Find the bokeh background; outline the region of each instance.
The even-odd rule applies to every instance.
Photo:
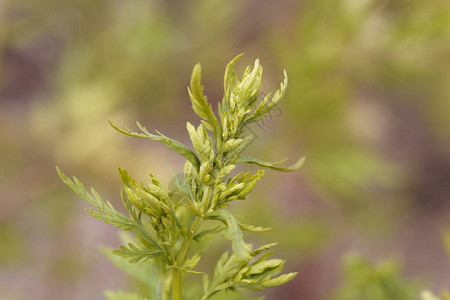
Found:
[[[151,171],[165,184],[182,169],[183,159],[156,142],[144,141],[120,135],[107,124],[106,115],[121,125],[133,126],[135,120],[188,144],[185,122],[199,123],[191,109],[186,89],[194,63],[201,62],[206,93],[214,108],[222,96],[223,74],[226,64],[239,53],[246,53],[237,68],[241,71],[259,57],[264,68],[262,91],[266,93],[278,88],[284,67],[289,75],[289,87],[279,110],[253,130],[258,136],[246,153],[273,162],[288,156],[291,162],[304,154],[308,160],[302,170],[292,173],[269,171],[246,201],[237,203],[232,208],[239,219],[251,224],[274,227],[270,233],[248,235],[253,243],[278,242],[277,256],[289,259],[284,270],[300,272],[291,283],[252,296],[266,295],[266,299],[349,300],[417,299],[420,290],[426,288],[436,292],[450,287],[450,260],[444,248],[450,227],[450,3],[444,0],[305,0],[301,1],[145,0],[0,0],[0,299],[103,299],[103,289],[139,290],[139,286],[111,264],[98,250],[98,245],[118,246],[117,230],[85,214],[88,204],[76,196],[57,176],[55,165],[98,190],[104,198],[120,206],[120,182],[116,172],[118,164],[143,181]],[[214,251],[222,248],[220,241],[210,247]],[[234,299],[231,293],[222,299]]]

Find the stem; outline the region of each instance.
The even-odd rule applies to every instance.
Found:
[[[189,233],[188,231],[188,236],[185,240],[179,252],[176,262],[178,266],[182,264],[184,260],[188,250],[191,242],[202,221],[202,219],[197,217],[191,225]]]
[[[191,242],[196,232],[200,226],[202,219],[197,217],[192,224],[188,236],[183,243],[177,258],[176,264],[179,266],[183,263]],[[181,282],[182,278],[180,270],[174,267],[172,275],[172,300],[181,300]]]
[[[172,299],[175,300],[181,300],[181,273],[179,269],[175,268],[173,269],[172,286]]]
[[[176,263],[177,266],[180,266],[183,262],[189,249],[191,243],[193,239],[203,220],[201,217],[196,217],[190,227],[187,237],[184,241],[177,256]],[[181,300],[181,273],[179,269],[174,268],[172,275],[172,300]],[[211,195],[211,188],[208,186],[206,186],[202,201],[202,205],[208,202]]]

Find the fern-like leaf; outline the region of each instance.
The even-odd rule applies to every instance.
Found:
[[[196,170],[199,171],[200,165],[200,161],[196,154],[188,147],[185,145],[158,132],[156,132],[160,135],[155,135],[150,133],[147,129],[138,122],[137,123],[138,127],[140,128],[143,133],[134,132],[128,128],[123,129],[114,124],[108,117],[108,121],[113,128],[122,133],[131,136],[141,138],[145,138],[153,140],[162,142],[167,148],[177,151],[181,155],[185,157],[189,161],[190,161]]]

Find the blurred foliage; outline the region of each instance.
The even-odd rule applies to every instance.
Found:
[[[165,133],[185,142],[183,119],[192,119],[186,88],[190,79],[186,75],[196,62],[202,61],[207,95],[214,104],[222,99],[221,70],[238,53],[245,52],[244,64],[259,56],[265,67],[264,90],[273,90],[282,73],[281,67],[288,69],[290,84],[281,107],[284,122],[278,122],[278,112],[264,121],[276,129],[266,130],[264,125],[252,128],[258,135],[271,135],[264,146],[250,149],[260,157],[277,159],[275,152],[290,152],[292,158],[300,154],[308,156],[303,172],[292,181],[282,176],[269,176],[257,187],[257,195],[238,213],[254,218],[254,222],[277,228],[284,224],[286,233],[272,231],[281,244],[293,245],[280,250],[303,261],[332,252],[336,262],[333,245],[350,240],[386,254],[402,247],[411,248],[405,237],[419,233],[430,236],[438,242],[425,248],[441,250],[440,237],[433,229],[449,216],[449,195],[448,174],[450,173],[450,6],[446,0],[217,1],[0,0],[0,237],[7,247],[0,247],[0,262],[7,267],[0,272],[0,294],[35,295],[29,299],[97,299],[102,296],[87,288],[83,292],[76,288],[93,280],[107,280],[98,265],[71,261],[79,283],[60,289],[52,282],[64,254],[79,253],[86,262],[94,261],[84,244],[101,239],[105,243],[117,243],[108,231],[97,232],[65,199],[71,194],[59,184],[53,166],[59,164],[70,173],[87,174],[85,178],[107,195],[117,195],[115,172],[117,161],[143,177],[149,168],[160,171],[163,183],[181,169],[181,160],[164,154],[160,148],[137,142],[130,143],[106,125],[107,114],[121,125],[125,120],[140,120],[147,128],[169,128]],[[421,261],[427,266],[421,269],[441,286],[449,283],[449,272],[442,274],[442,250],[429,253],[434,265],[421,256],[407,255],[407,266]],[[24,247],[36,254],[22,261]],[[287,289],[301,296],[301,291],[295,289],[301,279]],[[264,201],[264,211],[256,209],[256,203]],[[420,243],[421,237],[409,240],[409,243]],[[43,267],[44,261],[56,267]],[[62,218],[65,226],[56,226]],[[108,283],[116,289],[117,281]],[[21,282],[20,288],[10,282]]]
[[[450,294],[446,292],[445,291],[442,295],[442,298],[436,296],[431,293],[432,292],[427,291],[423,291],[421,296],[422,296],[421,300],[449,300],[450,298]]]
[[[391,260],[382,261],[374,264],[359,256],[360,255],[352,255],[346,256],[344,262],[345,276],[341,287],[335,299],[340,300],[358,300],[362,299],[371,300],[389,300],[393,299],[402,300],[412,300],[417,298],[417,292],[410,283],[403,279],[395,262]]]

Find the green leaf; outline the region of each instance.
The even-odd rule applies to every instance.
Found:
[[[135,233],[139,236],[146,242],[148,246],[158,250],[162,250],[161,246],[155,241],[147,231],[141,222],[139,217],[124,193],[122,193],[122,200],[126,208],[129,212],[132,218],[130,218],[115,209],[113,205],[109,201],[104,202],[98,193],[93,188],[91,189],[92,195],[87,192],[81,182],[75,177],[71,181],[57,166],[57,171],[64,182],[76,193],[90,203],[96,207],[96,209],[92,209],[86,210],[90,215],[99,220],[103,221],[116,227],[127,231],[131,231]]]
[[[223,231],[226,230],[226,226],[225,228],[223,225],[212,228],[203,230],[196,234],[193,239],[198,242],[202,241],[204,239],[212,236],[215,234]]]
[[[138,185],[136,181],[130,177],[127,171],[118,167],[118,171],[122,182],[123,183],[125,188],[124,189],[126,193],[129,200],[142,212],[148,215],[148,211],[149,207],[147,203],[143,201],[142,192],[142,188]],[[147,198],[149,197],[144,197]]]
[[[272,230],[272,228],[267,227],[263,227],[250,225],[239,223],[240,229],[244,231],[257,232],[264,232]]]
[[[261,253],[266,251],[274,246],[275,246],[279,243],[269,243],[271,244],[264,245],[256,249],[251,252],[251,255],[255,257]]]
[[[225,111],[229,111],[228,102],[229,104],[230,98],[234,88],[237,86],[238,82],[236,74],[234,70],[235,63],[245,54],[241,53],[233,59],[232,60],[227,66],[225,70],[224,83],[224,98],[222,102],[222,107],[219,106],[219,113],[221,117]]]
[[[120,176],[122,183],[127,187],[134,190],[140,188],[139,184],[132,178],[131,177],[127,171],[119,167],[118,168],[118,172]]]
[[[168,148],[176,151],[187,159],[194,167],[198,173],[200,166],[200,160],[196,155],[190,148],[183,144],[177,141],[167,137],[157,131],[158,135],[151,134],[147,129],[138,122],[137,123],[138,127],[140,128],[143,133],[132,132],[129,128],[122,129],[116,125],[108,118],[108,121],[113,128],[122,133],[131,136],[141,138],[147,138],[153,140],[162,142]]]
[[[73,177],[73,181],[71,180],[57,167],[58,173],[63,181],[76,193],[81,197],[97,208],[97,210],[91,209],[87,212],[94,217],[107,223],[124,230],[132,231],[136,228],[136,223],[128,217],[116,210],[110,202],[105,203],[97,192],[93,189],[91,189],[92,195],[87,192],[81,182],[75,177]]]
[[[161,279],[161,275],[152,261],[148,261],[143,263],[130,264],[127,260],[122,257],[113,254],[112,252],[114,249],[104,246],[99,246],[100,250],[105,257],[112,262],[115,266],[123,271],[134,279],[137,280],[146,285],[148,285],[155,299],[157,299],[157,289],[158,283]]]
[[[201,258],[202,257],[198,254],[195,255],[188,259],[183,263],[181,267],[187,269],[191,269],[195,267],[200,260]]]
[[[207,160],[214,154],[211,137],[208,134],[203,124],[199,125],[198,130],[189,122],[187,122],[187,129],[195,151],[197,152],[201,160],[203,161]]]
[[[219,220],[223,222],[228,228],[227,237],[232,240],[232,247],[233,251],[238,259],[243,262],[248,262],[251,258],[250,253],[251,249],[250,245],[249,245],[244,242],[242,233],[238,222],[229,211],[225,210],[218,210],[214,212],[206,216],[206,217]]]
[[[265,260],[252,265],[249,270],[246,274],[247,275],[252,275],[261,274],[265,272],[269,269],[273,269],[280,268],[282,267],[285,261],[281,259],[268,259],[270,260]]]
[[[271,100],[270,97],[271,93],[267,95],[259,104],[255,110],[252,116],[248,117],[242,122],[241,127],[242,127],[250,123],[258,121],[262,119],[266,115],[272,111],[281,100],[286,90],[288,82],[287,72],[284,70],[284,80],[280,85],[280,89],[277,90]]]
[[[266,288],[278,286],[282,285],[292,280],[297,274],[297,272],[293,272],[285,274],[284,274],[274,278],[272,278],[262,282],[261,284],[261,288],[265,289]]]
[[[280,167],[276,166],[276,165],[285,161],[287,159],[277,162],[273,162],[273,163],[260,160],[259,159],[248,156],[242,156],[237,159],[235,163],[246,163],[255,164],[263,167],[267,167],[275,170],[288,172],[296,170],[300,168],[304,163],[306,159],[305,157],[300,158],[296,163],[288,167]]]
[[[208,103],[207,98],[203,93],[203,87],[201,83],[201,68],[200,64],[196,64],[191,75],[190,88],[188,88],[188,92],[192,103],[192,107],[195,113],[207,122],[212,127],[214,136],[216,140],[220,138],[220,129],[219,124],[210,104]]]
[[[136,263],[140,261],[145,261],[161,254],[161,252],[157,250],[141,249],[135,245],[131,243],[128,243],[129,249],[124,246],[120,246],[120,250],[113,250],[113,254],[126,258],[130,258],[129,261],[131,263]]]
[[[255,174],[250,178],[245,181],[245,186],[243,190],[238,194],[238,199],[245,199],[247,195],[253,188],[258,180],[260,180],[265,173],[263,170],[258,170],[256,174]]]
[[[188,259],[180,266],[170,266],[170,268],[175,268],[188,273],[198,274],[202,274],[203,272],[196,271],[192,270],[198,263],[200,261],[201,257],[201,255],[199,254],[195,254],[195,255]]]

